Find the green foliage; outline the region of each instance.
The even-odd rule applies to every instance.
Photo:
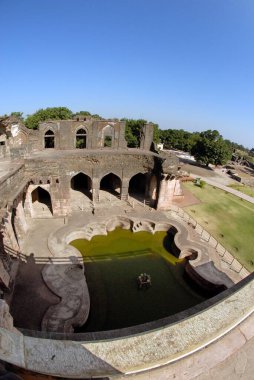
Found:
[[[137,120],[131,119],[121,119],[126,122],[125,137],[125,138],[127,142],[127,146],[135,148],[139,147],[141,138],[141,133],[144,126],[147,121],[142,119]]]
[[[50,107],[45,109],[41,109],[37,111],[33,114],[28,116],[25,121],[25,124],[27,128],[33,129],[37,129],[39,124],[39,122],[43,121],[52,120],[64,120],[71,119],[73,115],[71,110],[65,107],[54,107],[50,108]]]
[[[112,137],[110,136],[105,136],[104,141],[104,147],[111,147],[112,145]]]
[[[24,119],[23,116],[23,112],[12,112],[10,116],[14,117],[22,121]]]
[[[127,142],[127,146],[130,147],[136,148],[140,146],[140,143],[142,131],[144,126],[147,122],[146,120],[142,119],[135,120],[133,119],[128,119],[124,118],[120,120],[126,122],[125,134],[125,138]],[[158,124],[151,123],[154,127],[154,131],[153,140],[155,143],[159,143],[160,139],[160,132]]]
[[[87,111],[80,111],[78,112],[73,115],[74,117],[83,116],[91,116],[91,113]]]
[[[195,158],[199,162],[207,166],[210,164],[218,165],[222,165],[226,163],[230,159],[232,155],[232,149],[230,149],[229,145],[224,141],[222,137],[217,130],[206,130],[208,131],[201,132],[198,139],[191,149],[191,153]]]
[[[102,118],[101,116],[97,114],[93,114],[91,115],[94,119],[103,120],[103,116]]]
[[[204,188],[206,184],[207,183],[203,180],[200,179],[202,178],[197,177],[194,181],[194,185],[200,187],[200,188]]]
[[[160,141],[160,132],[158,124],[156,124],[152,123],[154,127],[154,131],[153,140],[157,145]]]
[[[73,113],[73,117],[76,117],[74,118],[81,116],[88,116],[94,118],[94,119],[103,120],[103,117],[99,116],[101,115],[96,114],[92,114],[88,111],[80,111],[78,112],[74,114]]]
[[[169,129],[167,130],[159,130],[159,136],[161,141],[164,145],[165,150],[166,149],[175,149],[182,150],[187,152],[191,150],[192,147],[195,143],[198,137],[199,137],[199,133],[195,132],[193,133],[182,130],[184,129],[177,130],[179,129]]]

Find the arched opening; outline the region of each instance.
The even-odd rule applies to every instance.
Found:
[[[146,191],[146,187],[147,177],[145,174],[139,173],[135,175],[130,179],[128,192],[130,196],[139,200],[142,201],[145,199]]]
[[[114,132],[114,128],[112,126],[108,125],[107,126],[103,128],[103,132],[102,135],[103,139],[102,146],[105,147],[109,147],[109,148],[113,146]]]
[[[112,173],[109,173],[101,179],[100,184],[100,189],[116,196],[120,196],[121,192],[121,180],[119,177]]]
[[[92,182],[91,178],[83,173],[77,173],[71,180],[71,189],[72,189],[81,193],[85,195],[90,199],[92,200]]]
[[[46,131],[46,132],[44,136],[44,145],[45,149],[50,148],[54,148],[54,143],[55,137],[54,133],[50,130]]]
[[[41,214],[45,216],[48,215],[52,215],[53,213],[52,206],[51,197],[48,191],[43,188],[39,186],[33,190],[31,194],[33,210],[35,216],[40,216]]]
[[[86,142],[87,137],[87,133],[85,129],[82,128],[80,129],[76,132],[76,148],[78,149],[82,149],[86,148],[87,140]]]

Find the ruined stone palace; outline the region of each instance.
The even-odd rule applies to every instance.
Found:
[[[100,202],[100,191],[108,191],[114,197],[127,201],[134,197],[137,201],[158,209],[167,209],[174,198],[182,195],[178,175],[178,163],[175,157],[165,157],[150,151],[153,141],[153,124],[146,124],[141,132],[140,149],[128,149],[125,138],[125,122],[109,120],[97,120],[90,118],[79,117],[74,120],[65,120],[41,122],[38,130],[27,129],[22,123],[14,118],[2,118],[0,125],[0,156],[3,161],[13,162],[13,166],[0,178],[0,206],[2,222],[1,239],[1,244],[19,251],[24,236],[27,232],[29,219],[41,217],[45,218],[68,216],[74,211],[82,210],[88,202],[90,208],[96,209]],[[77,198],[77,191],[83,193],[83,198]],[[77,190],[73,197],[72,190]]]
[[[125,122],[113,120],[97,120],[90,117],[81,117],[73,119],[41,122],[37,130],[27,129],[19,120],[12,117],[1,117],[0,122],[0,215],[1,219],[0,242],[0,358],[10,371],[17,369],[42,374],[49,378],[114,379],[122,380],[127,378],[144,379],[146,375],[152,379],[174,378],[176,373],[186,373],[186,379],[193,378],[190,370],[199,375],[199,362],[204,363],[205,370],[217,365],[234,352],[235,346],[225,349],[221,342],[244,329],[252,332],[245,335],[247,340],[253,339],[253,331],[248,327],[253,325],[253,297],[254,293],[253,278],[222,246],[189,215],[179,208],[174,209],[173,202],[184,197],[180,185],[180,169],[177,157],[155,152],[153,140],[153,124],[145,124],[140,134],[140,148],[128,148],[125,138]],[[78,332],[74,329],[83,325],[90,316],[91,300],[96,299],[90,292],[87,279],[87,266],[80,252],[69,244],[76,239],[90,240],[94,237],[106,235],[118,227],[132,231],[154,233],[163,231],[168,234],[173,254],[184,263],[184,274],[204,291],[216,296],[175,314],[143,323],[106,331]],[[209,355],[215,344],[223,355]]]

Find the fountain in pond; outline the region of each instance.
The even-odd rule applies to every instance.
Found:
[[[151,276],[149,274],[145,273],[141,273],[138,277],[137,280],[139,290],[140,289],[146,289],[150,288],[152,284],[151,281]]]

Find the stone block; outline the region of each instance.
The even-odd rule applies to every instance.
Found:
[[[231,270],[232,268],[235,272],[239,273],[241,270],[243,266],[235,259],[234,259],[231,265]]]
[[[230,265],[233,263],[234,259],[234,257],[227,251],[225,251],[225,255],[224,253],[222,260],[225,262]]]
[[[216,239],[211,236],[210,235],[209,243],[211,246],[215,248],[216,247],[218,243]]]
[[[220,256],[224,256],[224,255],[226,251],[226,249],[220,244],[218,244],[216,248],[216,249]]]
[[[203,231],[203,227],[201,225],[197,224],[195,228],[196,232],[201,235]]]
[[[186,213],[184,213],[183,217],[186,222],[189,222],[190,218],[190,216]]]
[[[210,237],[210,234],[205,230],[203,230],[202,233],[202,235],[201,235],[204,240],[209,241]]]
[[[22,367],[26,366],[25,365],[24,350],[23,343],[23,335],[19,334],[18,332],[16,333],[10,331],[2,328],[0,328],[0,359],[16,365]]]
[[[195,220],[192,218],[190,218],[189,221],[189,223],[195,227],[197,223],[196,220]]]
[[[244,278],[250,275],[250,272],[245,268],[243,266],[241,270],[240,269],[239,275],[242,277],[240,278]]]

